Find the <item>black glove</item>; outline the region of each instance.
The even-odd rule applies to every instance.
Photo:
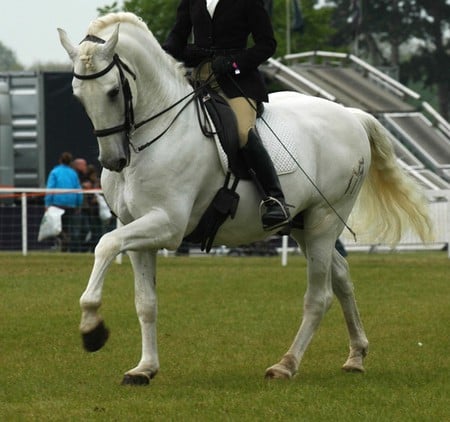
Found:
[[[219,57],[214,58],[212,62],[212,69],[215,75],[218,76],[222,76],[227,74],[230,73],[230,74],[234,72],[233,62],[231,58],[229,57],[221,56],[217,56]]]

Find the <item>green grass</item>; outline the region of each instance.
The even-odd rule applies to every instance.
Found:
[[[337,300],[326,316],[306,354],[297,377],[291,381],[267,381],[263,378],[265,368],[278,361],[290,344],[299,325],[305,284],[305,260],[300,257],[290,257],[288,266],[283,268],[278,258],[237,258],[217,257],[195,258],[159,258],[158,268],[160,372],[148,387],[124,387],[120,385],[123,373],[135,365],[140,357],[140,332],[134,308],[134,295],[130,264],[126,258],[122,265],[113,264],[106,279],[102,313],[112,334],[105,348],[94,354],[83,352],[78,332],[79,316],[78,299],[85,287],[93,260],[93,255],[33,254],[27,257],[6,253],[0,255],[0,421],[64,421],[95,420],[119,421],[150,420],[173,421],[213,421],[217,420],[272,421],[442,421],[450,419],[449,390],[450,298],[450,262],[445,253],[351,254],[349,258],[358,301],[370,344],[365,374],[348,374],[339,370],[347,355],[347,333]]]

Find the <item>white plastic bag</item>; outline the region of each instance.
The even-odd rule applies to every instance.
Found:
[[[39,231],[38,238],[39,242],[45,239],[49,238],[54,237],[60,234],[62,230],[62,215],[64,214],[65,210],[55,206],[51,206],[47,208],[47,209],[42,218]]]
[[[111,211],[104,198],[102,194],[97,193],[95,194],[99,208],[99,216],[102,221],[108,221],[111,219],[112,215]]]

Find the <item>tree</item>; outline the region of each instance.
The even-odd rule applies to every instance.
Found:
[[[179,1],[180,0],[125,0],[124,5],[124,10],[132,12],[141,17],[146,22],[153,34],[158,40],[159,42],[163,42],[167,36],[175,20],[176,11]]]
[[[422,35],[423,43],[414,56],[407,62],[402,67],[405,78],[417,81],[421,81],[428,87],[436,87],[439,106],[439,110],[443,117],[449,120],[450,114],[449,108],[450,108],[450,46],[450,1],[439,0],[416,0],[421,9],[421,18],[419,22],[419,29]]]
[[[17,61],[15,53],[7,47],[0,41],[0,71],[5,71],[22,70],[23,66]]]
[[[98,7],[97,10],[99,16],[104,15],[109,13],[118,12],[120,11],[120,7],[119,9],[118,4],[115,0],[111,5],[106,5],[102,7]]]
[[[347,45],[357,44],[358,48],[355,54],[360,55],[366,55],[369,61],[375,65],[386,65],[399,66],[399,46],[418,33],[416,23],[419,18],[420,9],[418,8],[415,0],[400,2],[396,0],[337,0],[331,24],[336,28],[336,36],[332,42],[336,45],[348,44]],[[390,48],[383,48],[386,44]]]
[[[396,66],[400,68],[400,81],[405,82],[411,80],[422,81],[428,88],[437,87],[439,107],[440,113],[448,119],[450,66],[449,36],[445,37],[445,33],[449,30],[450,10],[450,0],[412,0],[408,1],[386,0],[337,0],[331,23],[337,31],[331,40],[335,47],[353,43],[358,44],[358,50],[356,54],[364,56],[374,65],[385,65]],[[420,40],[422,47],[402,58],[400,54],[400,48],[413,40]],[[352,3],[356,3],[360,7],[361,19],[356,27],[351,25],[350,12]]]
[[[299,2],[302,25],[295,30],[296,23],[298,26],[298,16],[295,20],[295,8],[290,9],[291,22],[286,22],[287,16],[286,6],[290,7],[294,5],[293,0],[274,2],[272,19],[274,30],[278,44],[276,55],[283,55],[287,52],[286,43],[286,32],[288,23],[291,27],[291,52],[297,52],[315,50],[327,50],[331,48],[330,40],[336,30],[330,24],[331,15],[334,9],[328,7],[324,7],[318,9],[314,8],[316,1],[312,0],[303,0]]]

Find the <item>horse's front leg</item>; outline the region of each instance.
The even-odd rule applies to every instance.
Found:
[[[80,305],[82,312],[80,326],[84,348],[90,352],[94,352],[103,347],[107,340],[109,333],[104,324],[103,319],[98,312],[101,305],[102,293],[105,274],[109,266],[113,260],[120,251],[120,247],[117,241],[114,242],[115,238],[112,234],[108,233],[101,238],[95,250],[95,259],[93,268],[87,286],[80,299]],[[107,242],[106,238],[112,240]]]
[[[142,344],[142,354],[141,359],[137,366],[126,373],[121,384],[142,385],[149,384],[150,380],[155,376],[159,369],[159,362],[157,346],[157,335],[156,331],[157,309],[156,282],[156,251],[151,251],[133,252],[129,251],[128,254],[132,263],[135,280],[135,303],[137,315],[141,326]]]
[[[82,312],[80,328],[86,350],[93,352],[101,348],[105,343],[108,337],[108,332],[98,311],[101,305],[103,284],[107,269],[119,252],[130,250],[151,250],[155,251],[162,247],[175,247],[179,241],[179,231],[170,221],[166,213],[160,210],[149,213],[133,222],[105,234],[100,240],[95,249],[95,261],[87,287],[80,299],[80,304]],[[154,268],[150,273],[150,279],[154,278]],[[146,283],[143,276],[142,281],[138,281],[138,285]],[[150,266],[150,260],[145,265]],[[146,261],[142,257],[142,262]]]

